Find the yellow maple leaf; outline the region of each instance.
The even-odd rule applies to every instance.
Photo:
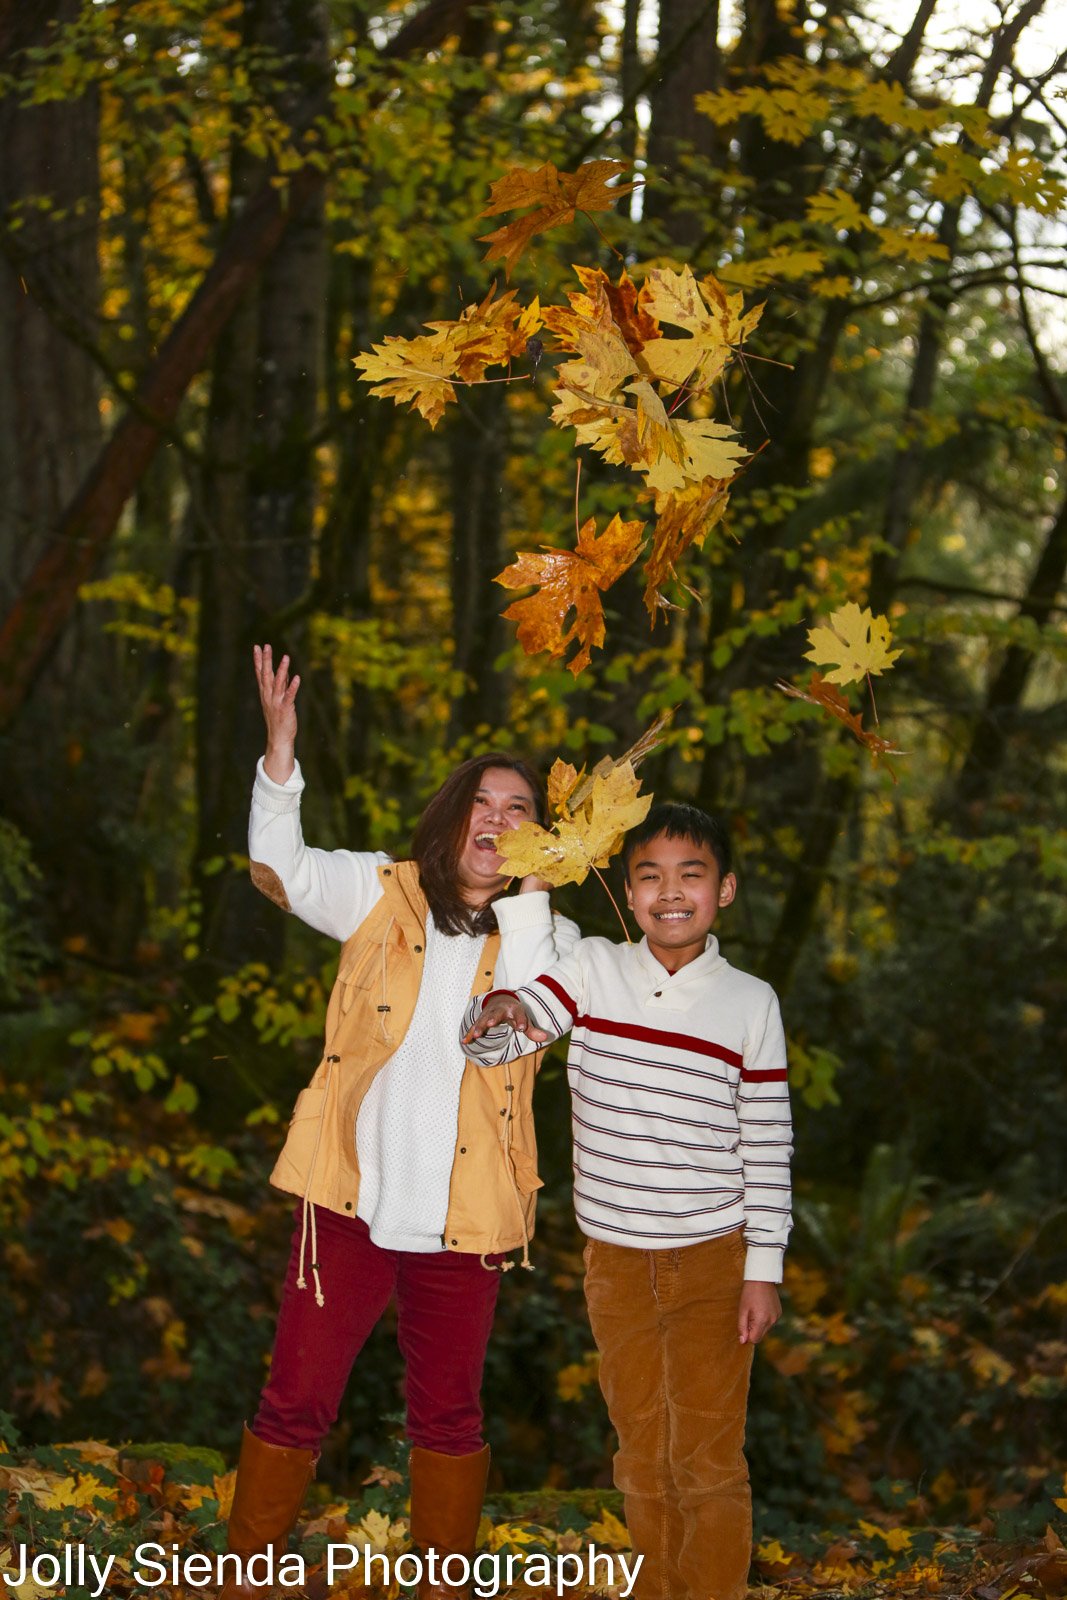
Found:
[[[214,1476],[213,1481],[214,1492],[219,1508],[219,1519],[224,1520],[228,1519],[232,1506],[236,1484],[236,1468],[224,1474]]]
[[[525,352],[526,341],[542,323],[538,300],[524,308],[511,290],[496,298],[495,285],[483,301],[467,306],[459,318],[425,324],[432,331],[410,339],[389,335],[382,342],[352,359],[363,380],[372,384],[372,393],[400,404],[408,401],[435,428],[448,404],[455,401],[455,381],[463,384],[480,381],[490,365],[503,364]]]
[[[688,337],[653,340],[640,351],[640,364],[649,375],[678,389],[704,390],[719,378],[738,347],[757,324],[762,313],[762,305],[745,314],[742,294],[728,294],[722,284],[710,274],[698,283],[688,266],[679,273],[666,269],[652,269],[645,283],[647,311],[658,320],[683,329]]]
[[[582,883],[591,870],[604,867],[621,845],[625,832],[643,820],[652,803],[652,795],[639,795],[641,785],[629,761],[622,761],[602,776],[593,777],[580,809],[558,820],[551,831],[529,821],[498,839],[498,849],[509,874],[519,877],[535,874],[556,886],[571,882]]]
[[[839,189],[813,195],[807,202],[807,214],[810,221],[827,225],[837,231],[856,231],[861,228],[874,226],[851,194]]]
[[[625,1525],[606,1507],[601,1509],[600,1518],[589,1524],[584,1531],[586,1543],[612,1549],[624,1550],[632,1547],[631,1537]]]
[[[600,591],[609,587],[637,559],[645,525],[640,522],[623,522],[617,513],[598,538],[594,518],[588,519],[580,530],[575,551],[561,551],[542,546],[544,553],[520,552],[516,561],[493,579],[508,589],[537,584],[538,593],[510,605],[502,615],[518,623],[518,639],[528,655],[545,650],[554,658],[562,656],[574,640],[581,646],[567,666],[575,676],[590,662],[592,648],[603,645],[605,630]],[[564,625],[572,609],[575,617],[566,631]]]
[[[860,681],[869,675],[877,675],[888,669],[902,652],[889,649],[892,635],[886,616],[874,616],[869,608],[861,608],[854,602],[849,602],[831,613],[827,624],[816,626],[808,631],[809,650],[805,652],[805,659],[821,664],[836,663],[833,670],[825,674],[825,682],[844,684]]]
[[[504,259],[507,276],[533,237],[550,229],[573,221],[577,212],[606,211],[633,189],[633,184],[607,185],[627,168],[625,163],[613,160],[599,160],[583,163],[574,173],[562,172],[549,162],[536,169],[511,169],[491,185],[490,203],[479,215],[488,216],[532,206],[536,209],[481,238],[489,245],[483,260]]]

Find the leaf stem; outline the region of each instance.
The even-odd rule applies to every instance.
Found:
[[[606,880],[599,869],[594,864],[591,869],[597,877],[608,896],[620,921],[627,944],[632,944],[628,929],[618,904]]]
[[[871,674],[868,670],[866,677],[875,725],[880,727],[880,721],[877,710]]]
[[[582,468],[582,459],[579,455],[577,459],[577,465],[575,495],[575,519],[576,537],[580,538],[579,494]]]

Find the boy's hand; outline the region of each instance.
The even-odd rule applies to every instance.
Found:
[[[738,1330],[741,1344],[757,1344],[781,1317],[781,1303],[775,1284],[757,1281],[745,1281],[740,1298],[738,1318]]]
[[[548,881],[535,874],[529,874],[522,879],[519,892],[524,893],[540,891],[550,891],[552,886]]]
[[[470,1043],[481,1037],[491,1029],[505,1023],[509,1024],[515,1032],[525,1034],[534,1042],[541,1043],[549,1040],[549,1034],[534,1026],[532,1017],[526,1007],[515,995],[499,994],[491,997],[484,1005],[478,1019],[463,1038],[463,1043]]]

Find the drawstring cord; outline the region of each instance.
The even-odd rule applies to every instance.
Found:
[[[324,1100],[319,1119],[314,1146],[309,1164],[302,1202],[302,1225],[298,1265],[297,1288],[302,1289],[306,1288],[305,1268],[307,1240],[310,1227],[312,1258],[311,1267],[314,1282],[316,1303],[321,1307],[326,1302],[321,1284],[317,1254],[317,1228],[314,1205],[309,1197],[321,1141],[325,1114],[325,1098],[336,1057],[327,1057],[327,1071],[323,1086]]]

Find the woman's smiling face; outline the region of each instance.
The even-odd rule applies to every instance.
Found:
[[[707,845],[691,839],[660,834],[635,849],[627,867],[626,899],[642,932],[646,935],[651,953],[670,971],[675,971],[702,953],[718,912],[733,900],[737,884],[732,872],[722,877],[715,856]]]
[[[483,905],[497,892],[510,875],[501,871],[503,862],[495,847],[495,840],[501,834],[537,817],[536,799],[525,779],[517,772],[508,768],[489,767],[483,772],[473,799],[465,839],[457,864],[457,877],[465,902],[475,906]]]

